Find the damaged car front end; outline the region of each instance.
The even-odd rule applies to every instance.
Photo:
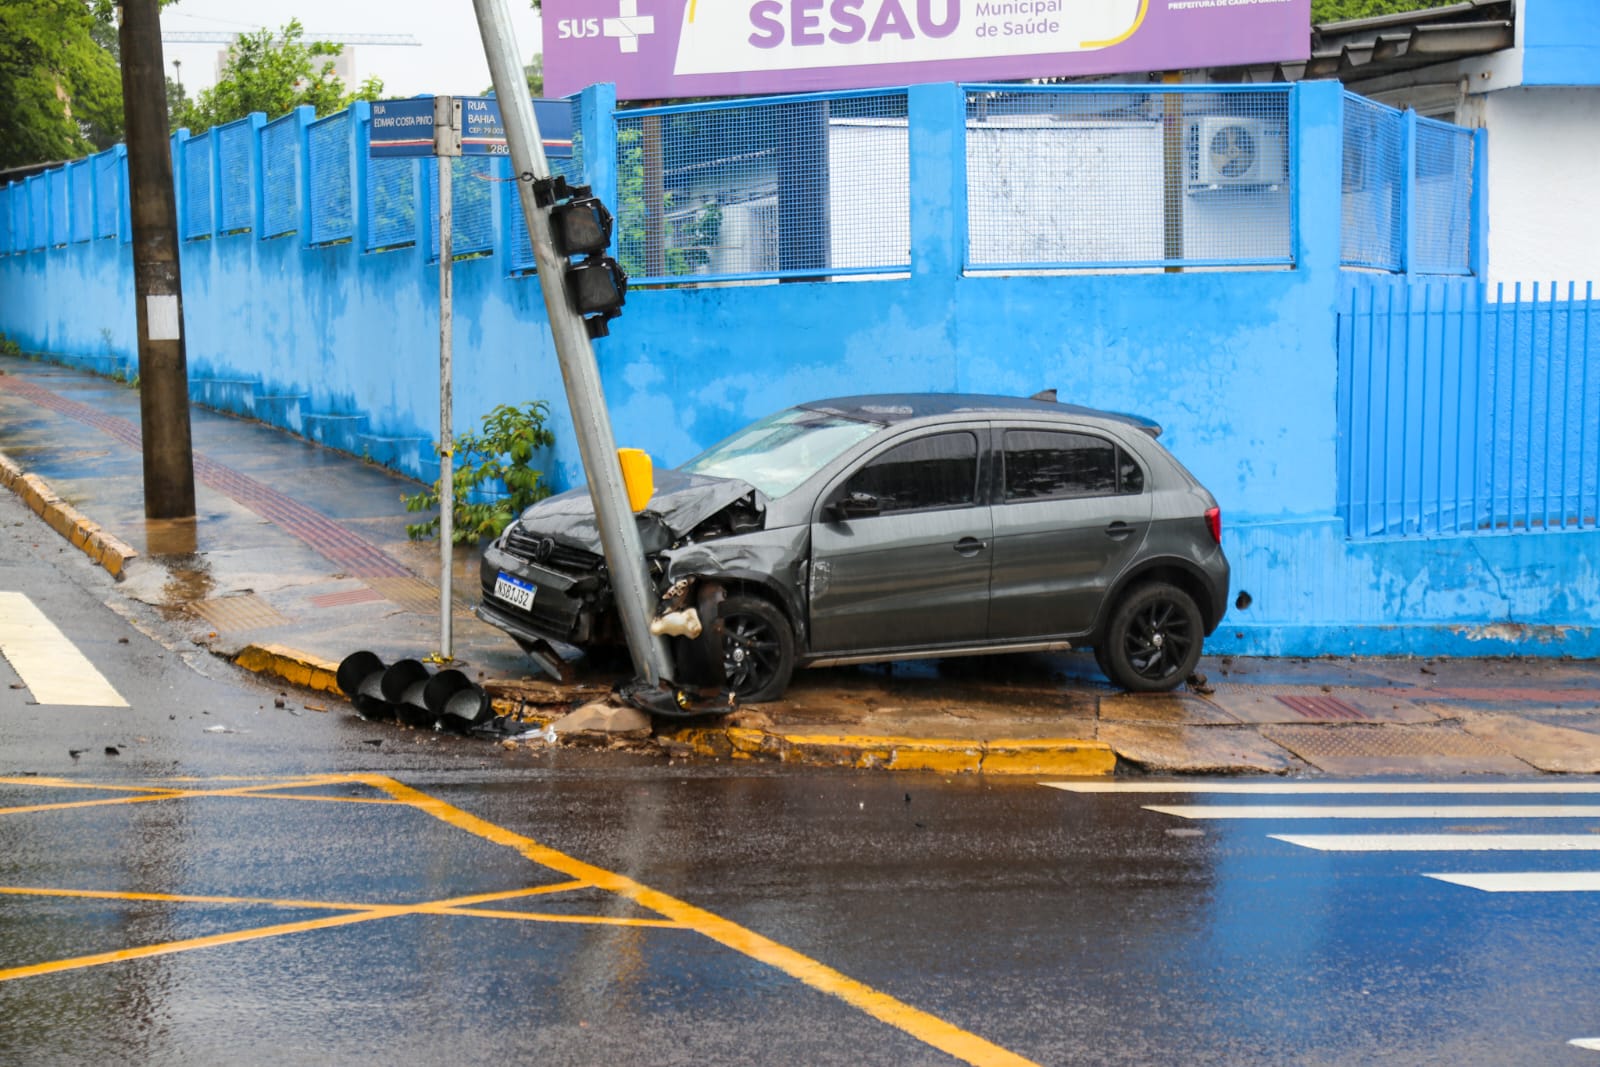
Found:
[[[655,472],[655,493],[635,520],[659,598],[650,629],[668,640],[676,681],[693,686],[730,689],[744,700],[772,699],[787,685],[803,630],[808,527],[803,513],[779,500],[845,450],[882,427],[828,412],[791,409],[753,424],[680,468]],[[485,549],[480,566],[482,599],[476,614],[507,633],[547,670],[558,673],[562,644],[593,653],[626,648],[588,491],[577,488],[534,504]]]

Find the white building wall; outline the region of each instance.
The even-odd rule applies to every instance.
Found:
[[[1489,221],[1487,279],[1491,288],[1497,283],[1569,281],[1600,283],[1600,88],[1515,88],[1481,96],[1481,124],[1489,131],[1488,170]]]

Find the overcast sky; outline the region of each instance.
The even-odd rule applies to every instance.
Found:
[[[476,95],[491,83],[471,0],[183,0],[179,0],[161,11],[162,32],[240,33],[265,28],[278,29],[295,17],[304,25],[307,41],[315,36],[335,40],[346,34],[410,34],[421,46],[346,45],[346,52],[354,60],[355,76],[346,82],[351,89],[370,74],[383,79],[386,96],[401,97],[422,93]],[[218,54],[227,47],[223,43],[181,44],[168,41],[162,45],[169,75],[176,71],[190,96],[214,83]],[[516,41],[525,62],[541,49],[540,18],[527,0],[508,0]]]

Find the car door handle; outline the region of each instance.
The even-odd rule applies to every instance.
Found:
[[[1108,537],[1116,541],[1124,540],[1132,534],[1134,530],[1132,526],[1125,522],[1119,520],[1113,522],[1106,527],[1105,531]]]
[[[964,537],[954,545],[955,552],[964,556],[971,557],[988,547],[988,542],[970,537]]]

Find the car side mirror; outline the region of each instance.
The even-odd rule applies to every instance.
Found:
[[[853,491],[837,500],[829,507],[835,519],[842,520],[875,516],[881,513],[881,503],[878,497],[871,493],[860,491]]]

